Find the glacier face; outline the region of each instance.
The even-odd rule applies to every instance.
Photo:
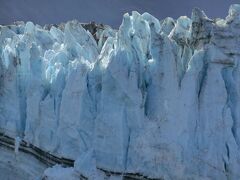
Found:
[[[0,27],[0,130],[12,137],[19,136],[28,142],[46,151],[68,158],[76,160],[75,170],[70,169],[67,173],[74,171],[81,173],[88,177],[99,169],[115,172],[141,174],[150,178],[177,179],[240,179],[240,157],[240,69],[238,61],[240,57],[240,5],[235,4],[230,7],[228,16],[224,19],[209,19],[200,9],[194,9],[191,18],[183,16],[176,20],[169,18],[160,21],[146,12],[141,15],[136,12],[124,15],[122,23],[118,31],[106,26],[96,29],[93,34],[83,28],[81,24],[76,21],[71,21],[59,26],[41,27],[30,22]]]

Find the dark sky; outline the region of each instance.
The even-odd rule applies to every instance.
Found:
[[[116,27],[120,25],[122,19],[122,15],[126,12],[131,12],[132,10],[136,10],[142,13],[146,11],[150,13],[159,19],[162,19],[169,16],[175,18],[184,15],[190,16],[192,8],[197,7],[205,11],[205,12],[210,18],[223,17],[227,15],[230,4],[240,3],[240,0],[0,0],[0,24],[10,24],[14,21],[20,20],[25,21],[31,20],[35,23],[42,24],[57,23],[64,22],[68,20],[77,19],[82,22],[86,22],[93,21],[110,25]]]

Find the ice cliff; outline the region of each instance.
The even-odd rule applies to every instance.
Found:
[[[146,12],[141,15],[134,11],[131,16],[125,13],[119,30],[114,30],[106,25],[91,32],[76,21],[71,21],[59,26],[42,27],[31,22],[17,24],[9,26],[0,26],[0,130],[13,137],[18,136],[30,143],[44,150],[67,158],[76,160],[74,170],[91,179],[91,175],[98,169],[114,172],[123,173],[141,174],[149,178],[164,179],[230,179],[235,180],[240,179],[240,38],[240,5],[235,4],[230,7],[228,16],[224,19],[210,19],[199,9],[194,9],[191,18],[183,16],[176,20],[169,18],[160,21]]]

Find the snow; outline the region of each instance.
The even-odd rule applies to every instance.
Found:
[[[101,169],[122,174],[130,173],[143,175],[152,178],[177,179],[239,179],[240,157],[239,108],[240,76],[239,63],[240,51],[239,42],[239,5],[230,6],[229,15],[224,19],[210,20],[204,12],[197,8],[193,10],[192,17],[181,16],[176,20],[169,18],[160,21],[148,13],[140,14],[136,12],[125,14],[119,30],[114,30],[107,26],[98,29],[93,35],[77,21],[70,21],[60,26],[44,28],[31,22],[17,24],[7,29],[1,25],[0,44],[0,51],[1,55],[0,64],[0,126],[3,131],[13,137],[18,137],[15,148],[17,153],[18,142],[22,139],[50,153],[75,160],[74,168],[65,168],[58,166],[47,169],[44,174],[49,179],[73,179],[83,175],[91,179],[106,178]],[[123,178],[120,176],[114,175],[108,178]]]
[[[74,169],[72,168],[63,168],[59,165],[57,165],[50,168],[46,169],[43,174],[43,178],[47,180],[67,180],[65,179],[72,180],[79,180],[79,176],[76,174],[74,174]]]

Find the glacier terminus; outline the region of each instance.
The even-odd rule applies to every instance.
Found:
[[[17,22],[12,25],[0,26],[0,171],[10,172],[13,166],[12,177],[3,172],[3,176],[14,179],[14,175],[18,174],[21,179],[41,179],[48,180],[71,179],[110,180],[119,179],[210,180],[240,180],[240,174],[240,5],[234,4],[229,9],[228,16],[224,19],[210,19],[204,12],[197,8],[193,9],[191,18],[182,16],[175,20],[170,17],[160,20],[147,13],[140,14],[135,11],[124,14],[122,23],[118,30],[105,25],[91,23],[83,24],[75,20],[57,25],[38,26],[32,22]],[[51,168],[48,163],[38,162],[39,158],[47,162],[62,162],[70,166],[64,166],[58,163]]]

